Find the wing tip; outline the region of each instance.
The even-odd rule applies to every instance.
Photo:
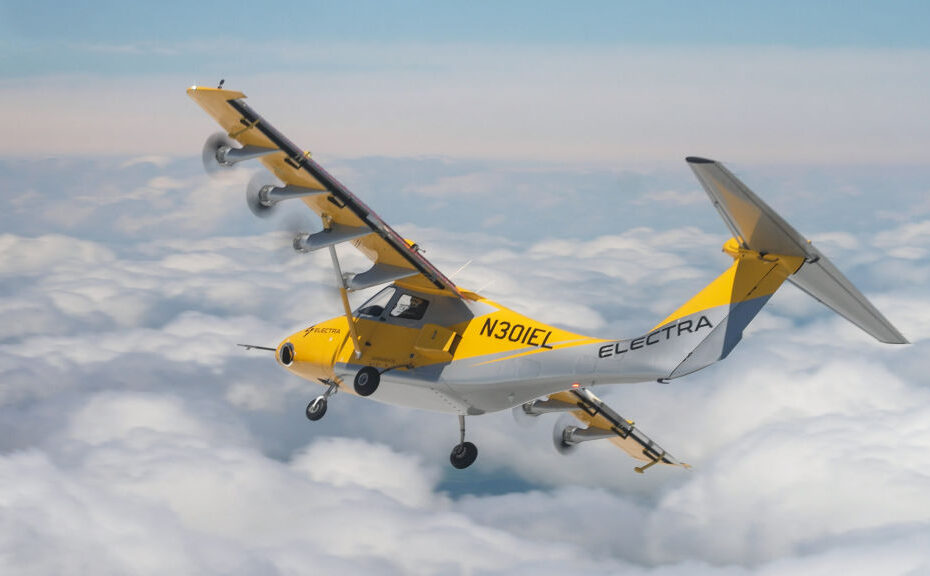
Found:
[[[716,161],[709,159],[701,157],[694,156],[686,157],[686,161],[690,164],[715,164]]]
[[[899,345],[908,345],[912,343],[901,334],[897,331],[893,336],[889,337],[880,338],[876,337],[879,341],[886,344]]]
[[[234,99],[245,98],[245,95],[239,91],[230,90],[223,88],[198,85],[193,85],[187,88],[186,92],[190,97],[195,98],[202,97],[207,98],[212,96],[210,95],[220,95],[227,100]]]

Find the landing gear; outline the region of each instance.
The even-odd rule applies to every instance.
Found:
[[[477,447],[473,443],[465,441],[465,419],[464,415],[459,415],[460,433],[460,443],[454,447],[450,455],[450,461],[453,467],[457,469],[462,469],[466,468],[476,461],[478,453]]]
[[[327,399],[323,396],[319,396],[307,405],[306,410],[306,415],[309,420],[314,421],[318,421],[325,415],[327,408]]]
[[[476,459],[478,454],[477,448],[472,442],[464,442],[454,447],[450,455],[450,461],[453,467],[460,469],[468,468]]]
[[[308,419],[312,421],[318,421],[325,415],[328,403],[328,398],[336,393],[338,389],[338,382],[330,382],[329,386],[324,394],[316,398],[307,405],[305,413]]]
[[[368,396],[374,393],[378,388],[380,381],[380,374],[377,369],[367,366],[359,370],[354,379],[354,389],[359,396]]]

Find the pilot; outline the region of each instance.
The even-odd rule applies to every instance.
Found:
[[[422,298],[415,296],[410,296],[410,302],[406,309],[401,312],[397,315],[398,318],[409,319],[418,319],[422,318],[428,305],[428,301]]]

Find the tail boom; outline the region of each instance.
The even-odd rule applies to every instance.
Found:
[[[599,350],[598,373],[615,381],[624,382],[673,379],[696,371],[726,357],[741,339],[743,331],[787,278],[798,270],[805,260],[801,257],[764,254],[745,248],[734,237],[724,245],[724,250],[735,260],[728,269],[645,335],[629,340],[621,340],[601,346]]]

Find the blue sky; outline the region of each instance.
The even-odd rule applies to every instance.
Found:
[[[424,156],[582,163],[619,167],[668,167],[690,153],[756,163],[921,164],[930,145],[930,120],[923,112],[929,87],[925,3],[584,3],[577,7],[556,3],[300,3],[259,9],[249,3],[113,4],[3,3],[0,21],[0,103],[12,120],[0,152],[7,155],[80,154],[187,154],[210,126],[178,92],[191,84],[213,85],[224,77],[228,87],[242,89],[275,120],[286,118],[297,141],[319,154],[337,156]]]
[[[294,70],[307,63],[298,51],[286,58],[254,58],[248,46],[265,43],[346,45],[449,44],[560,46],[789,46],[803,48],[926,48],[930,42],[925,26],[930,7],[919,1],[869,2],[672,2],[586,2],[576,5],[563,2],[307,2],[260,7],[253,2],[182,2],[148,3],[103,2],[78,3],[5,1],[0,9],[3,55],[2,77],[18,77],[57,73],[85,73],[134,76],[183,70],[223,70],[230,75],[239,70]],[[195,59],[185,49],[199,44]]]
[[[56,2],[4,3],[5,30],[22,41],[97,42],[104,38],[121,43],[149,42],[164,43],[220,36],[242,39],[252,37],[293,41],[311,38],[327,41],[382,42],[451,42],[561,44],[715,44],[778,44],[813,47],[828,46],[925,47],[929,43],[922,20],[930,9],[920,1],[852,2],[834,1],[808,2],[799,1],[734,3],[720,0],[697,3],[677,1],[635,2],[588,1],[577,5],[547,0],[535,2],[526,1],[453,3],[420,1],[382,2],[373,1],[280,3],[275,7],[260,7],[248,1],[139,3],[99,2],[66,5]]]
[[[356,3],[2,3],[0,7],[0,106],[6,120],[0,154],[0,391],[0,573],[300,574],[308,567],[339,574],[613,573],[699,576],[820,573],[911,575],[930,571],[930,295],[930,38],[925,33],[929,4],[916,2]],[[446,459],[458,432],[456,419],[338,395],[319,423],[307,423],[302,409],[321,389],[282,371],[269,357],[235,348],[235,342],[269,343],[338,311],[327,254],[294,256],[283,228],[295,216],[310,230],[319,225],[306,210],[258,221],[241,201],[249,169],[212,181],[200,169],[200,144],[216,127],[183,92],[193,83],[213,84],[222,76],[279,129],[303,146],[447,273],[472,260],[456,281],[539,320],[607,338],[642,333],[726,268],[726,229],[682,159],[689,154],[718,158],[827,254],[914,344],[883,347],[790,286],[776,294],[726,361],[674,383],[604,387],[596,392],[693,469],[633,472],[633,463],[611,446],[592,443],[566,459],[551,449],[552,418],[523,429],[506,412],[470,419],[469,434],[482,451],[473,469],[453,472]],[[368,261],[348,248],[341,253],[346,270],[361,271]]]

